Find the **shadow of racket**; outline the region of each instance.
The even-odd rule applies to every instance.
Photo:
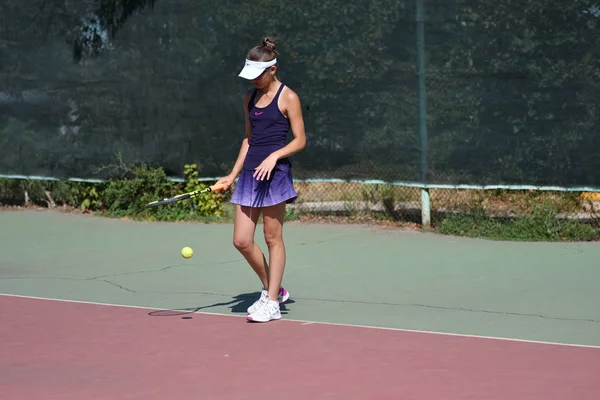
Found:
[[[148,313],[149,316],[162,317],[180,317],[183,319],[192,319],[192,314],[193,314],[201,310],[221,306],[229,306],[233,314],[246,314],[248,306],[249,308],[260,295],[259,291],[254,293],[246,293],[235,296],[231,301],[225,302],[220,302],[205,306],[192,307],[186,308],[176,308],[172,309],[156,310]],[[282,314],[286,314],[287,310],[284,304],[281,304],[281,310]],[[291,299],[286,304],[292,304],[295,302]]]

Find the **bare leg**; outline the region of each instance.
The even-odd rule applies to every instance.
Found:
[[[263,208],[264,233],[269,252],[269,285],[268,292],[271,300],[277,300],[278,295],[282,280],[286,261],[286,254],[283,239],[283,224],[285,213],[285,209],[286,203],[284,202],[274,206]]]
[[[264,255],[254,240],[254,236],[257,222],[260,214],[260,209],[236,205],[236,213],[234,227],[234,233],[233,244],[244,257],[258,276],[262,283],[263,287],[267,290],[269,289],[268,273],[269,267]]]

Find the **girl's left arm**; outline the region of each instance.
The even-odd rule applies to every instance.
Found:
[[[299,97],[293,90],[285,90],[285,110],[289,119],[294,139],[284,147],[273,153],[278,159],[286,158],[304,149],[306,145],[306,137],[301,105]]]

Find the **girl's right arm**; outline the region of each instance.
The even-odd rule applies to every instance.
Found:
[[[243,166],[244,161],[249,148],[249,143],[251,135],[251,127],[249,119],[248,110],[248,104],[250,97],[250,91],[248,91],[243,98],[245,121],[245,136],[241,144],[237,159],[230,173],[226,176],[218,180],[217,184],[224,184],[227,186],[223,189],[226,191],[236,178],[240,172]]]

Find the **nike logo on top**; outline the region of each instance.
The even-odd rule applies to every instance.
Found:
[[[264,113],[265,112],[255,112],[255,116],[258,116]]]

